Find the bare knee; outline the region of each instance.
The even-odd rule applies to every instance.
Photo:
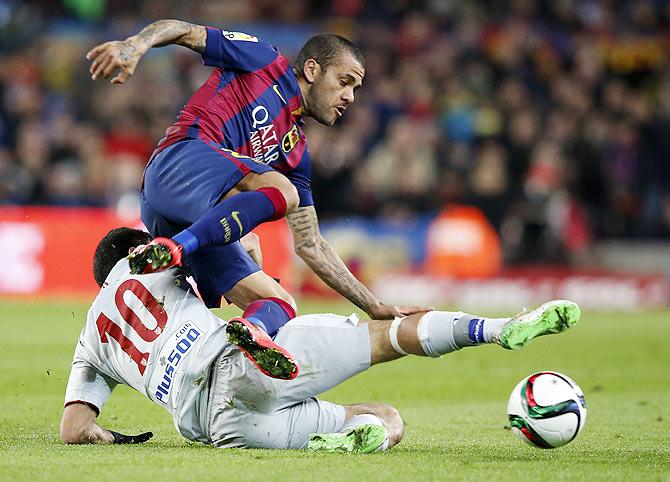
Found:
[[[285,177],[286,183],[277,187],[281,192],[285,199],[286,203],[286,214],[293,212],[299,205],[300,200],[298,192],[294,185],[289,181]]]
[[[225,293],[225,297],[241,309],[245,310],[249,304],[260,299],[271,298],[278,298],[283,300],[296,310],[297,306],[295,300],[283,287],[263,271],[259,271],[250,275],[242,280],[230,290]]]
[[[272,289],[261,292],[254,296],[243,296],[243,298],[239,300],[239,303],[234,303],[238,305],[244,312],[250,303],[262,299],[273,298],[277,298],[282,300],[292,307],[294,311],[297,311],[297,304],[294,298],[284,289],[277,283]]]
[[[377,416],[382,422],[389,436],[389,448],[400,442],[404,436],[404,423],[400,414],[396,408],[388,404],[373,403],[360,404],[345,406],[346,420],[356,415],[369,414]]]
[[[277,283],[274,292],[276,293],[272,297],[281,299],[287,303],[297,312],[297,304],[295,300],[290,293],[287,292],[282,286]]]

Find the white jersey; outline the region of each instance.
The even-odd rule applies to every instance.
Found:
[[[87,402],[100,410],[118,383],[129,385],[169,411],[179,432],[188,439],[208,443],[207,408],[211,365],[228,343],[225,333],[225,322],[213,315],[193,293],[184,279],[177,276],[178,271],[174,269],[152,274],[131,275],[128,262],[124,257],[111,271],[88,313],[86,324],[78,340],[66,392],[65,402]]]

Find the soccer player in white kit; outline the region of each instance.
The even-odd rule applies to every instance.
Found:
[[[235,447],[369,452],[389,448],[401,440],[404,428],[398,412],[389,405],[372,403],[341,406],[315,397],[375,364],[395,359],[407,354],[436,357],[465,347],[494,342],[507,349],[518,349],[537,336],[564,331],[578,321],[580,314],[577,304],[562,300],[548,302],[536,309],[511,318],[489,318],[458,312],[435,311],[387,321],[359,321],[357,317],[320,314],[299,316],[282,327],[274,340],[291,352],[302,369],[296,378],[289,380],[273,379],[261,373],[226,335],[226,322],[213,315],[192,291],[179,267],[148,274],[131,275],[127,255],[134,247],[150,241],[148,233],[127,228],[112,230],[101,242],[95,254],[94,273],[101,288],[88,313],[86,324],[77,343],[67,388],[60,434],[65,443],[141,443],[152,437],[150,432],[132,437],[98,427],[95,419],[117,384],[126,384],[171,412],[177,430],[187,439],[221,447]]]

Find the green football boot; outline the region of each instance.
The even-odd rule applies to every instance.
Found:
[[[561,333],[576,324],[580,320],[581,312],[577,304],[571,301],[563,300],[552,300],[531,311],[521,313],[510,319],[501,329],[496,338],[498,344],[507,349],[517,350],[523,347],[531,340],[536,337],[550,334]]]
[[[357,453],[370,453],[375,451],[383,445],[387,437],[387,432],[382,426],[374,424],[365,424],[341,433],[317,433],[310,436],[308,446],[308,450],[313,451]]]

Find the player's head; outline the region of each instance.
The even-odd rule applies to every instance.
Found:
[[[132,248],[148,243],[152,239],[148,232],[140,230],[123,227],[113,229],[101,240],[96,249],[94,257],[94,277],[98,285],[102,285],[112,269],[119,260],[127,256]]]
[[[348,40],[338,35],[330,34],[320,34],[307,41],[300,51],[295,64],[295,68],[299,77],[302,91],[305,114],[326,125],[333,125],[338,118],[342,115],[347,106],[354,102],[354,93],[361,85],[365,73],[364,64],[364,58],[360,50]]]

